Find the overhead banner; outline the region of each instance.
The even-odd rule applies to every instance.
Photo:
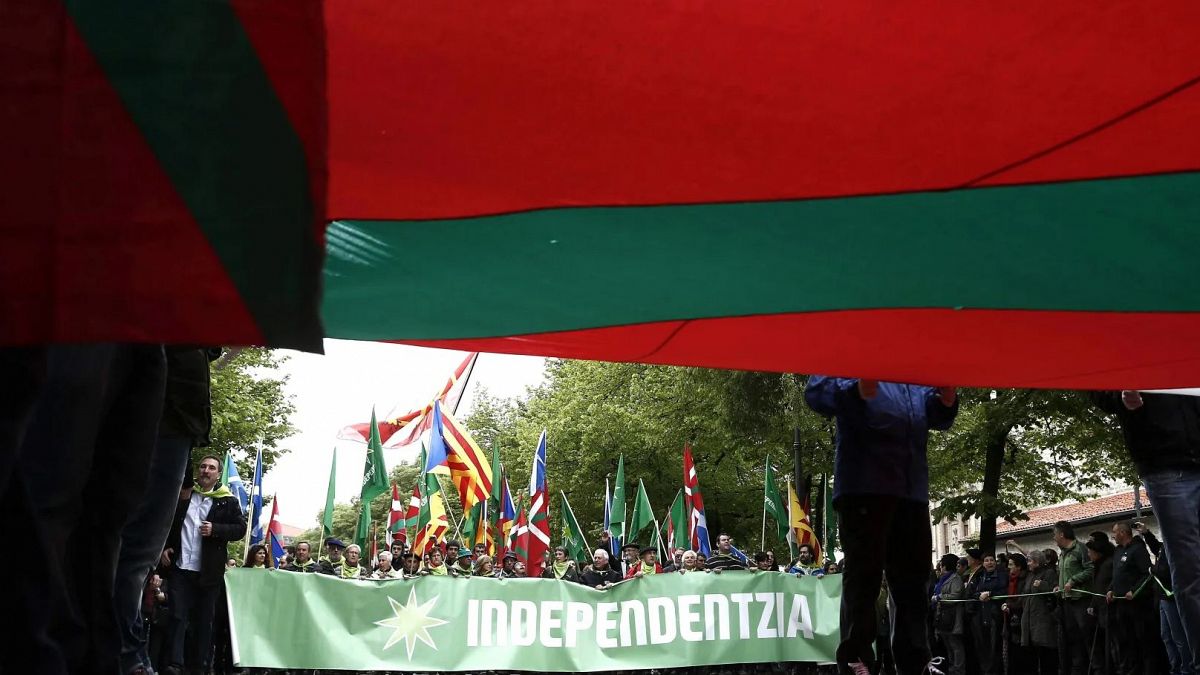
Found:
[[[837,574],[822,579],[775,573],[665,574],[627,581],[602,592],[573,583],[539,579],[467,579],[436,577],[387,581],[349,581],[322,575],[234,568],[226,576],[235,663],[245,667],[292,669],[446,671],[519,670],[549,672],[614,671],[745,663],[832,662],[837,643],[841,579]]]

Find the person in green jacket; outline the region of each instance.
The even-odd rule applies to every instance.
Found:
[[[1094,573],[1093,565],[1086,553],[1085,546],[1076,540],[1073,526],[1064,520],[1054,524],[1054,539],[1061,552],[1059,566],[1059,583],[1054,590],[1063,592],[1062,619],[1064,635],[1064,650],[1062,657],[1067,675],[1085,675],[1088,665],[1088,649],[1091,638],[1091,619],[1087,612],[1089,605],[1087,597],[1074,590],[1085,586],[1092,580]]]

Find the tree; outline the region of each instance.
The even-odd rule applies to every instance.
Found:
[[[1084,394],[1066,391],[962,389],[960,411],[953,428],[947,433],[931,435],[930,460],[931,494],[947,495],[934,510],[934,518],[972,516],[981,518],[980,548],[986,552],[994,551],[997,518],[1014,522],[1025,518],[1024,509],[1068,499],[1083,499],[1096,490],[1115,481],[1136,481],[1136,476],[1124,451],[1116,423],[1091,405]]]
[[[551,360],[547,365],[547,380],[522,404],[485,398],[464,421],[474,435],[499,439],[503,459],[516,499],[526,492],[532,453],[542,428],[549,429],[548,482],[551,494],[564,490],[588,536],[597,535],[602,519],[604,480],[614,478],[618,456],[625,454],[629,495],[638,478],[643,479],[656,515],[662,516],[682,483],[682,447],[690,441],[697,464],[711,532],[729,531],[743,548],[758,548],[762,513],[762,477],[766,453],[785,461],[782,468],[790,474],[792,429],[799,426],[804,440],[806,471],[828,471],[832,457],[830,424],[807,411],[802,400],[804,378],[791,375],[613,363]],[[551,509],[559,508],[555,497]]]
[[[296,411],[292,399],[285,389],[288,378],[277,370],[288,358],[270,350],[253,348],[228,354],[214,364],[211,377],[212,418],[211,445],[205,452],[224,458],[226,451],[231,452],[240,475],[247,484],[252,480],[257,450],[262,445],[264,474],[288,449],[279,444],[296,432],[289,418]]]

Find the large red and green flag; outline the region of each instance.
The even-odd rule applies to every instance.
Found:
[[[326,336],[575,358],[846,375],[941,384],[1067,388],[1163,388],[1200,382],[1200,276],[1195,274],[1200,199],[1200,136],[1192,131],[1199,107],[1200,6],[1190,0],[1106,3],[903,5],[752,3],[665,7],[628,1],[461,8],[441,2],[277,0],[109,4],[15,0],[0,22],[7,105],[0,117],[0,200],[5,213],[0,265],[0,344],[125,340],[317,347]],[[493,264],[446,266],[446,251]]]
[[[676,550],[688,550],[690,546],[682,489],[678,492],[668,512],[665,525],[667,530],[666,543],[669,556],[673,558]]]

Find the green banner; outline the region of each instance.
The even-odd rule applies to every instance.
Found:
[[[763,662],[832,662],[837,642],[841,576],[819,578],[764,572],[665,574],[627,581],[603,591],[557,580],[423,577],[414,580],[358,581],[272,570],[233,569],[226,574],[235,661],[243,667],[316,669],[434,671],[526,670],[548,672],[613,671]]]

